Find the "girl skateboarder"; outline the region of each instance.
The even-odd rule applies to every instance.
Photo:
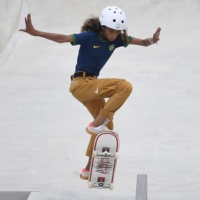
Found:
[[[119,8],[115,6],[108,6],[102,10],[99,18],[93,18],[86,20],[81,28],[81,33],[77,34],[66,35],[53,33],[50,33],[37,30],[32,26],[31,15],[29,13],[25,19],[26,28],[19,30],[34,36],[42,37],[60,43],[69,42],[73,45],[80,45],[80,46],[75,72],[71,77],[70,91],[74,97],[84,105],[95,119],[87,126],[86,130],[91,136],[88,147],[85,154],[89,157],[87,165],[82,171],[80,177],[86,180],[88,179],[93,146],[94,141],[97,134],[103,131],[113,130],[113,117],[115,113],[123,104],[132,92],[132,85],[124,79],[112,78],[102,78],[98,79],[99,73],[116,48],[121,47],[126,47],[130,44],[144,46],[149,46],[157,42],[159,39],[161,28],[158,28],[151,38],[141,39],[133,37],[127,35],[126,16],[124,12]],[[109,98],[106,103],[105,98]]]

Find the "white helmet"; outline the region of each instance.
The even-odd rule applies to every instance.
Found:
[[[99,18],[100,23],[102,26],[106,26],[113,29],[118,30],[122,30],[126,29],[126,16],[124,12],[118,7],[114,6],[109,6],[103,9]]]

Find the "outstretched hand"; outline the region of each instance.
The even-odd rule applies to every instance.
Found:
[[[32,23],[31,18],[31,14],[28,14],[26,18],[25,17],[25,22],[26,28],[25,29],[21,29],[18,31],[22,31],[28,33],[32,35],[35,35],[35,31],[36,31],[33,26]]]
[[[159,38],[161,29],[159,26],[159,29],[158,27],[156,31],[153,35],[153,38],[152,39],[155,44],[157,42],[161,39]]]

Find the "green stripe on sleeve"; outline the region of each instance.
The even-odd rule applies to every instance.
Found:
[[[75,46],[76,44],[76,36],[75,38],[74,34],[71,35],[73,39],[73,42],[71,42],[71,45]]]
[[[124,47],[126,47],[130,44],[133,39],[133,37],[131,36],[129,36],[129,43],[124,45]]]

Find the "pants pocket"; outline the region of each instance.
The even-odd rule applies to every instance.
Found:
[[[73,80],[70,85],[69,91],[71,92],[75,91],[75,90],[79,85],[79,84],[78,80]]]

